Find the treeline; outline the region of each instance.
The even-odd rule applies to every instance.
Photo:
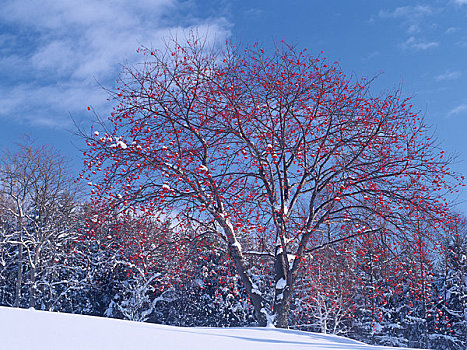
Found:
[[[98,225],[83,193],[67,171],[63,158],[49,147],[37,147],[30,141],[26,141],[17,152],[3,152],[0,168],[0,305],[101,316],[182,326],[256,326],[252,306],[229,258],[227,248],[208,231],[193,223],[192,228],[181,230],[170,216],[145,217],[144,213],[116,213]],[[348,240],[312,251],[303,262],[293,297],[289,324],[296,329],[344,335],[371,344],[443,349],[465,349],[467,345],[467,226],[458,224],[444,235],[437,235],[437,242],[430,242],[421,237],[417,242],[397,247],[361,236],[354,239],[366,240],[364,245]],[[249,268],[256,287],[268,297],[273,299],[274,281],[268,279],[271,257],[261,252],[253,238],[249,246]]]

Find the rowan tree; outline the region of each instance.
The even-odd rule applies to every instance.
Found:
[[[145,61],[140,65],[124,68],[115,90],[109,92],[117,105],[109,118],[110,124],[100,124],[86,137],[85,170],[82,175],[92,188],[94,208],[99,211],[97,222],[109,212],[108,207],[160,216],[169,215],[182,227],[189,223],[200,232],[215,233],[219,239],[214,248],[227,251],[250,298],[258,323],[263,326],[273,321],[277,327],[288,327],[288,316],[294,288],[302,263],[321,264],[319,260],[306,258],[332,243],[355,239],[355,243],[376,240],[393,247],[392,252],[397,255],[399,243],[413,242],[412,236],[426,234],[417,229],[416,222],[425,220],[434,230],[450,220],[445,194],[453,191],[459,179],[448,168],[448,159],[429,136],[422,117],[415,112],[410,101],[396,92],[373,97],[368,80],[352,78],[344,74],[338,64],[283,43],[269,54],[257,44],[244,50],[228,45],[220,49],[209,47],[193,35],[186,43],[171,42],[162,50],[140,49]],[[259,258],[269,265],[269,283],[258,284],[254,263]]]

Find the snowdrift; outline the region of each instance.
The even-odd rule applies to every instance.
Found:
[[[267,328],[186,328],[134,322],[88,316],[0,307],[0,349],[23,350],[62,350],[66,349],[99,350],[129,350],[133,349],[140,350],[182,350],[186,349],[195,350],[254,350],[279,349],[283,350],[304,349],[308,350],[327,349],[337,350],[346,349],[360,350],[383,349],[393,349],[395,348],[370,346],[359,342],[342,337],[290,330]]]

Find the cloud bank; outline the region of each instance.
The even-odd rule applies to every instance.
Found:
[[[80,119],[88,105],[94,105],[97,110],[107,108],[105,92],[98,88],[98,82],[109,87],[117,76],[121,63],[133,64],[142,58],[135,53],[138,46],[158,47],[164,38],[195,28],[202,34],[206,34],[209,41],[224,41],[230,34],[230,22],[223,16],[205,18],[191,14],[196,12],[193,3],[176,0],[143,0],[137,1],[85,0],[78,1],[62,0],[7,0],[3,5],[0,14],[0,62],[0,118],[14,118],[18,121],[54,127],[62,127],[70,124],[69,114]]]

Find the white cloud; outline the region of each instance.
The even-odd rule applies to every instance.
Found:
[[[449,111],[448,116],[454,115],[455,114],[459,114],[463,112],[467,111],[467,104],[464,103],[454,108]]]
[[[467,0],[453,0],[454,3],[459,5],[463,5],[467,4]]]
[[[256,8],[250,8],[244,12],[245,15],[249,17],[260,17],[264,12],[264,10]]]
[[[422,17],[433,14],[433,10],[430,6],[424,5],[419,5],[415,6],[408,6],[398,7],[392,11],[387,11],[383,10],[379,11],[379,17],[386,18],[404,18],[413,20]]]
[[[408,33],[410,34],[417,33],[421,31],[419,24],[417,24],[413,23],[415,24],[410,24],[407,30]]]
[[[435,26],[432,21],[428,21],[426,17],[432,17],[441,10],[427,5],[417,5],[415,6],[406,6],[398,7],[393,10],[380,10],[378,16],[383,19],[393,19],[399,21],[402,27],[405,27],[407,34],[411,36],[400,46],[403,48],[409,48],[419,50],[425,50],[439,46],[439,43],[434,41],[424,41],[414,35],[421,33],[425,34],[434,28]]]
[[[450,27],[446,29],[445,33],[447,34],[451,34],[457,32],[459,28],[454,27]]]
[[[43,125],[47,119],[61,125],[63,120],[68,120],[69,113],[76,116],[88,105],[105,103],[105,97],[100,101],[102,93],[97,87],[96,80],[107,86],[111,85],[118,72],[121,63],[127,62],[131,64],[142,59],[135,51],[139,46],[156,47],[171,34],[184,32],[190,28],[197,27],[200,33],[208,33],[208,41],[223,40],[230,35],[230,23],[223,17],[198,18],[191,15],[188,6],[194,6],[189,2],[178,0],[151,0],[129,1],[95,0],[10,0],[1,4],[0,23],[16,28],[10,33],[4,33],[0,38],[1,46],[0,68],[5,71],[16,71],[7,78],[0,82],[0,101],[3,105],[0,109],[0,117],[13,117],[33,123],[38,121]],[[17,76],[22,79],[12,79]]]
[[[435,80],[438,81],[454,80],[460,78],[462,75],[463,74],[459,71],[455,71],[447,70],[447,71],[434,77]]]
[[[439,43],[434,41],[427,41],[416,39],[415,37],[411,36],[401,45],[404,48],[409,48],[419,50],[425,50],[437,47],[439,46]]]
[[[28,84],[21,84],[11,87],[0,87],[0,116],[5,116],[14,117],[20,122],[51,127],[67,127],[72,125],[69,115],[71,112],[75,117],[85,112],[86,106],[91,105],[96,106],[99,111],[108,112],[109,108],[106,104],[107,94],[101,89],[97,89],[94,83],[78,81],[73,83],[50,84],[41,86],[34,83]]]

